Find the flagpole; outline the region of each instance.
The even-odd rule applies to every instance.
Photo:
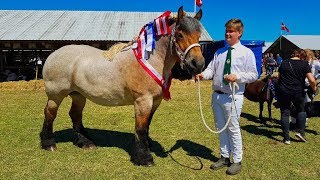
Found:
[[[282,27],[283,21],[281,21],[280,35],[280,53],[282,49],[281,45],[282,46],[281,42],[282,36],[282,30],[283,32]]]
[[[194,12],[196,15],[196,0],[194,0]]]
[[[279,31],[281,31],[280,36],[280,52],[281,50],[281,44],[282,34],[282,30]]]

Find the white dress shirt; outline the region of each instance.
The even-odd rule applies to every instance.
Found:
[[[237,82],[239,86],[239,90],[236,90],[235,94],[243,94],[245,89],[245,84],[250,83],[258,79],[258,74],[256,66],[256,60],[253,52],[248,48],[241,44],[240,40],[238,43],[232,46],[233,50],[231,52],[231,74],[235,74],[237,77]],[[214,57],[208,65],[206,69],[202,73],[204,79],[213,79],[213,90],[220,91],[226,93],[231,94],[231,90],[229,84],[225,85],[223,82],[223,76],[224,66],[226,59],[228,48],[230,46],[226,46],[217,50],[217,51],[214,55]]]

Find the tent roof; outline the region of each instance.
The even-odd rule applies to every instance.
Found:
[[[287,35],[282,37],[285,38],[289,40],[291,42],[297,46],[301,49],[305,49],[320,50],[320,35]]]
[[[285,59],[290,57],[292,52],[296,49],[298,48],[303,49],[320,50],[320,35],[284,35],[286,36],[281,36],[268,47],[264,52],[265,53],[269,53],[278,54],[278,53]]]
[[[109,41],[131,41],[133,37],[139,33],[141,28],[147,23],[160,16],[163,12],[137,12],[115,11],[63,11],[41,10],[0,10],[0,40],[76,40]],[[202,25],[201,26],[202,33],[200,41],[212,41],[212,38]],[[187,13],[192,15],[195,13]]]
[[[265,42],[265,43],[262,49],[262,53],[263,53],[274,43],[272,42]]]

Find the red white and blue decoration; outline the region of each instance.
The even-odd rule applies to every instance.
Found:
[[[171,33],[171,31],[170,27],[168,23],[168,19],[171,13],[170,11],[167,11],[153,21],[143,26],[141,30],[137,39],[136,43],[132,45],[132,48],[135,56],[139,63],[148,74],[161,86],[164,93],[164,99],[167,100],[171,99],[169,90],[171,83],[171,76],[167,79],[166,79],[155,69],[149,64],[147,60],[149,59],[150,54],[155,48],[156,35],[157,36],[162,36],[167,35]]]

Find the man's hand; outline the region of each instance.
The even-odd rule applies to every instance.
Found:
[[[196,75],[195,76],[195,82],[199,81],[197,80],[202,80],[203,78],[203,74],[201,73]]]
[[[224,78],[226,81],[231,82],[235,82],[237,80],[237,76],[234,74],[227,74],[229,75],[225,75]]]

